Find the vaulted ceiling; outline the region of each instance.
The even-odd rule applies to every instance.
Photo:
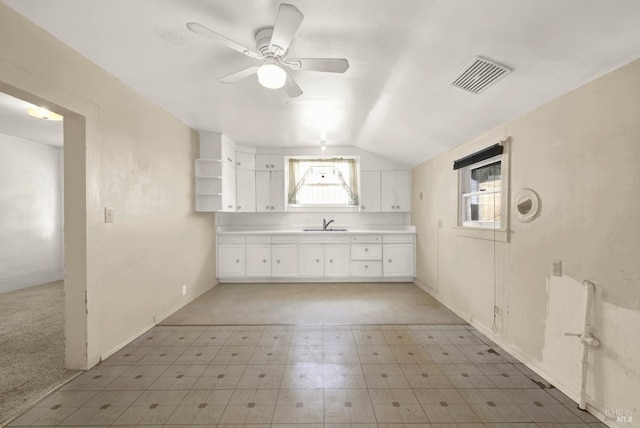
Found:
[[[413,165],[437,155],[565,93],[640,56],[640,3],[636,0],[302,0],[286,0],[300,9],[306,18],[289,50],[294,57],[347,57],[351,66],[344,75],[299,71],[291,72],[305,94],[289,100],[284,91],[264,89],[253,76],[233,84],[220,84],[216,78],[255,64],[254,60],[189,31],[184,24],[195,21],[253,48],[257,29],[273,25],[280,1],[266,0],[55,0],[3,0],[4,2],[195,129],[223,132],[239,143],[256,146],[311,146],[326,138],[329,145],[353,145]],[[448,85],[451,78],[476,55],[488,57],[515,69],[512,73],[477,96]]]

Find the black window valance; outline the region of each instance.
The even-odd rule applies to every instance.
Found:
[[[453,169],[455,170],[474,164],[501,154],[503,153],[504,147],[500,144],[496,144],[479,151],[454,161]]]

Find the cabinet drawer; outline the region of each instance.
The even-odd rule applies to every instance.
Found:
[[[384,243],[413,243],[414,238],[414,234],[399,234],[397,235],[384,235],[383,240]]]
[[[219,235],[218,238],[218,242],[221,244],[241,244],[245,242],[245,240],[244,242],[245,237],[241,235]]]
[[[261,244],[266,244],[271,243],[271,236],[267,235],[249,235],[247,236],[246,237],[246,243],[249,244],[254,244],[252,243]]]
[[[292,243],[296,244],[297,240],[295,235],[273,235],[271,241],[273,243],[284,243],[288,244]]]
[[[352,276],[365,277],[369,276],[374,277],[378,277],[382,276],[382,262],[378,261],[351,261],[351,272]]]
[[[382,256],[382,246],[379,244],[351,244],[351,260],[381,260]]]
[[[351,242],[354,243],[381,243],[382,241],[382,236],[380,235],[353,235],[355,236],[351,236]]]

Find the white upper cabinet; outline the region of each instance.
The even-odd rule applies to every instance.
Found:
[[[256,212],[284,212],[284,171],[256,171],[255,176],[256,208]]]
[[[223,162],[222,165],[222,206],[221,211],[228,212],[236,212],[236,169],[232,164]]]
[[[256,212],[256,172],[253,170],[236,168],[236,212]]]
[[[271,155],[257,154],[255,157],[255,169],[259,171],[284,171],[284,155]]]
[[[361,212],[379,212],[381,209],[381,171],[361,171],[360,184],[361,193],[360,196],[360,208]]]
[[[237,150],[235,153],[235,165],[237,169],[251,170],[255,170],[256,162],[256,158],[255,154],[242,152]]]
[[[381,211],[386,212],[410,212],[411,189],[410,171],[382,171],[381,176]]]

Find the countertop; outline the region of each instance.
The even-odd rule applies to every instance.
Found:
[[[415,226],[407,225],[398,226],[394,225],[390,226],[343,226],[341,225],[334,228],[339,229],[348,229],[345,231],[332,231],[331,227],[326,231],[319,230],[309,231],[302,230],[306,228],[317,228],[317,226],[286,226],[282,227],[278,226],[223,226],[216,228],[216,234],[221,235],[247,234],[256,235],[262,234],[275,235],[285,234],[306,235],[313,235],[315,234],[330,235],[377,234],[381,235],[386,234],[416,234]]]

